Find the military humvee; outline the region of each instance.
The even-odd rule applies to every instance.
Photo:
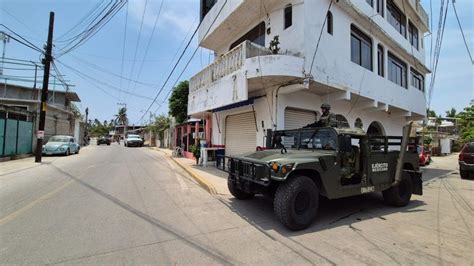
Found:
[[[268,194],[274,197],[274,212],[279,221],[291,230],[300,230],[309,227],[316,217],[320,196],[334,199],[374,192],[382,192],[384,200],[389,205],[400,207],[408,204],[412,194],[422,195],[422,183],[416,146],[418,140],[409,138],[411,124],[404,128],[404,137],[380,136],[367,136],[362,129],[336,128],[314,128],[278,131],[272,132],[264,150],[238,156],[226,156],[219,167],[228,173],[228,188],[234,197],[241,200],[252,198],[256,194]]]

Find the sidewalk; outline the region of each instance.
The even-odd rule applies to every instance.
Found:
[[[178,158],[172,157],[172,151],[168,149],[159,148],[151,147],[153,149],[164,153],[181,167],[189,174],[205,189],[210,193],[213,194],[229,195],[230,193],[227,187],[227,174],[213,166],[204,167],[196,165],[194,160],[189,159],[180,157]]]

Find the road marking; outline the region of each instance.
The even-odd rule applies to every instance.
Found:
[[[177,178],[179,184],[182,190],[187,190],[189,189],[185,182],[183,181],[183,177],[177,173],[175,173],[175,175]]]
[[[19,215],[28,210],[32,208],[36,205],[50,198],[68,186],[75,182],[75,180],[71,180],[66,183],[60,187],[46,194],[35,200],[34,200],[25,206],[11,213],[0,219],[0,225],[2,225],[14,219]]]

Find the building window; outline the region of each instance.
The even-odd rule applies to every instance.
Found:
[[[387,18],[390,24],[401,34],[405,37],[406,37],[406,20],[405,16],[400,10],[394,3],[393,0],[387,0]]]
[[[373,7],[373,0],[366,0],[366,1],[369,5]]]
[[[367,69],[372,70],[372,41],[369,37],[353,26],[351,26],[351,61]]]
[[[419,47],[419,39],[418,30],[410,21],[409,24],[409,40],[412,46],[414,46],[418,51]]]
[[[261,23],[248,32],[236,41],[235,42],[231,44],[230,49],[231,50],[243,42],[247,40],[248,40],[256,44],[263,46],[265,46],[265,22],[261,22]]]
[[[284,29],[286,29],[292,26],[292,5],[290,4],[286,6],[284,10]]]
[[[415,88],[419,90],[424,92],[424,79],[423,75],[419,74],[420,73],[415,70],[416,69],[410,68],[411,80],[411,85]]]
[[[333,17],[331,12],[329,11],[327,14],[327,32],[332,35],[333,33]]]
[[[388,52],[388,79],[393,82],[405,88],[407,88],[407,67],[405,63],[392,54]]]
[[[383,46],[379,44],[377,47],[377,59],[378,75],[384,77],[384,50]]]
[[[377,13],[381,15],[383,18],[384,16],[384,0],[376,0],[377,2]]]

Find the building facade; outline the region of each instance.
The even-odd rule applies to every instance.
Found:
[[[193,118],[212,117],[211,145],[224,145],[228,155],[254,150],[265,143],[267,129],[290,129],[302,127],[319,119],[321,103],[329,103],[338,120],[338,126],[361,127],[370,134],[391,135],[401,135],[403,125],[409,120],[419,120],[425,116],[425,76],[430,71],[425,64],[425,51],[423,37],[428,31],[428,16],[418,0],[295,0],[291,1],[263,0],[201,0],[201,25],[199,29],[199,46],[215,51],[215,61],[191,78],[187,112]]]
[[[67,91],[50,90],[48,94],[48,103],[45,124],[45,140],[54,135],[65,135],[74,136],[80,145],[83,145],[83,141],[85,124],[82,120],[75,118],[71,108],[71,102],[81,102],[79,97],[75,92]],[[10,107],[21,109],[34,114],[33,127],[33,133],[36,132],[39,121],[39,113],[41,90],[34,88],[11,84],[4,83],[0,83],[0,104]],[[36,138],[33,138],[33,148],[36,144]]]

